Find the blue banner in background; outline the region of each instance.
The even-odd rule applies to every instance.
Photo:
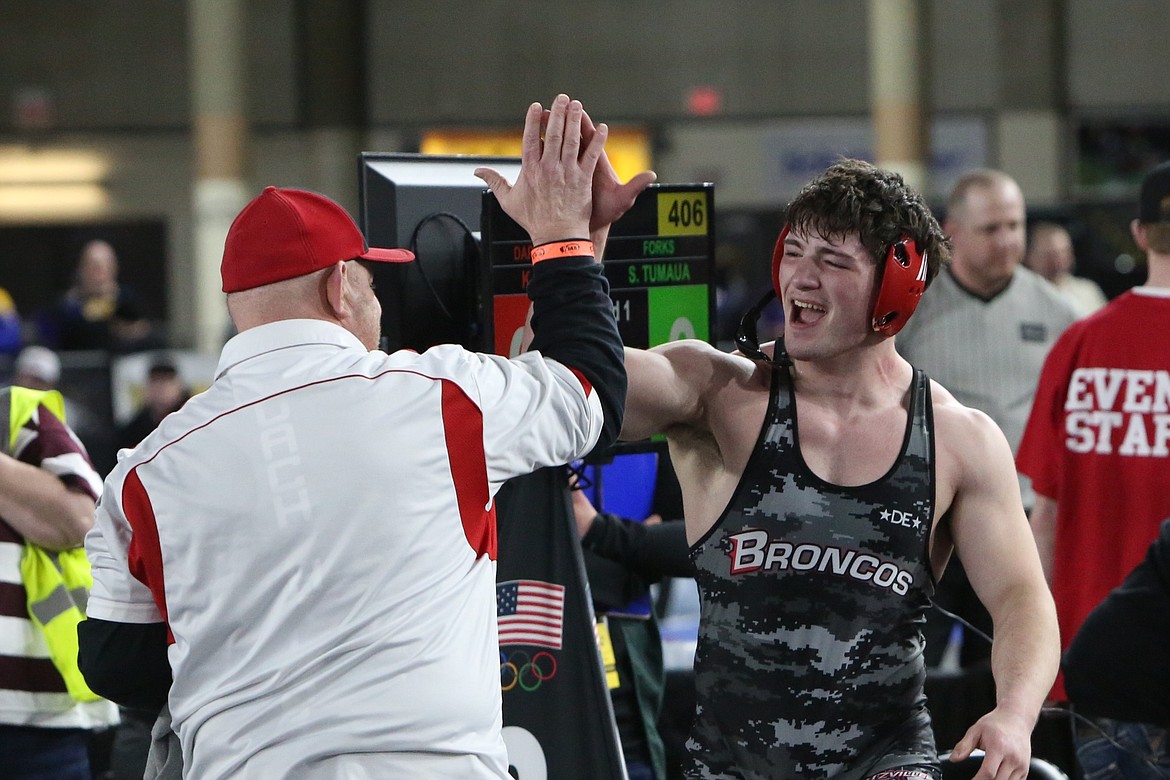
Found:
[[[658,454],[654,452],[615,455],[613,461],[601,466],[586,466],[584,472],[591,485],[584,491],[598,510],[639,521],[645,519],[652,511],[658,460]]]
[[[658,454],[654,452],[615,455],[612,462],[600,466],[592,465],[584,467],[583,473],[590,484],[584,491],[598,510],[641,522],[652,513],[655,493],[658,462]],[[648,618],[651,613],[651,594],[647,592],[619,609],[611,610],[608,614]]]

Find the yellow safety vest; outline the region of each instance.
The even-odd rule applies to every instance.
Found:
[[[93,582],[89,563],[81,547],[62,551],[49,551],[26,540],[20,567],[23,583],[28,595],[28,609],[31,621],[42,631],[52,661],[65,682],[69,693],[77,701],[94,701],[100,698],[89,689],[78,667],[78,647],[77,626],[85,617],[86,602]],[[6,449],[9,454],[14,452],[18,434],[41,405],[64,422],[65,418],[63,397],[57,391],[39,391],[13,386],[5,391],[9,407],[9,435]]]

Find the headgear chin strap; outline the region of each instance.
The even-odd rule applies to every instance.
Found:
[[[881,279],[871,316],[872,329],[886,336],[893,336],[902,329],[916,308],[925,290],[928,270],[927,253],[920,251],[914,239],[905,236],[891,245],[881,266]],[[772,279],[776,298],[782,297],[779,282],[779,271],[784,252],[784,243],[789,231],[789,226],[785,225],[775,245],[772,262]],[[756,307],[757,316],[762,304]]]
[[[736,345],[740,352],[751,359],[767,363],[772,363],[787,367],[793,365],[784,345],[782,336],[774,341],[774,358],[769,358],[762,350],[759,343],[757,324],[763,310],[777,295],[774,290],[768,290],[760,300],[746,311],[740,321],[736,336]]]

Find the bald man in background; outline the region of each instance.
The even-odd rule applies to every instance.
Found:
[[[1075,275],[1076,261],[1072,239],[1066,227],[1053,222],[1037,222],[1029,231],[1027,252],[1023,261],[1025,266],[1042,276],[1057,288],[1072,304],[1080,316],[1087,316],[1105,305],[1107,299],[1100,287],[1094,281]]]

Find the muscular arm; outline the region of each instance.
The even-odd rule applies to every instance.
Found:
[[[1030,524],[1035,541],[1046,580],[1051,585],[1053,575],[1054,551],[1058,503],[1053,499],[1037,494],[1030,518]]]
[[[962,759],[977,747],[988,753],[977,778],[1005,778],[1025,773],[1030,755],[1030,736],[1041,707],[1057,673],[1060,650],[1055,610],[1019,495],[1010,448],[1001,431],[984,414],[960,407],[952,401],[949,408],[935,418],[939,420],[940,463],[947,462],[955,485],[951,522],[955,547],[975,591],[991,615],[994,628],[992,670],[996,686],[996,708],[975,723],[953,751],[954,760]]]
[[[687,340],[666,343],[647,351],[627,349],[626,364],[629,380],[625,420],[619,438],[634,441],[656,434],[667,435],[671,460],[681,486],[688,543],[693,544],[711,528],[730,499],[742,475],[760,431],[767,403],[770,374],[745,357],[721,352],[703,341]]]
[[[79,546],[92,525],[95,502],[90,496],[79,489],[72,488],[55,475],[43,469],[17,460],[0,452],[0,515],[24,538],[47,549],[60,550]]]
[[[721,361],[729,357],[704,342],[693,340],[666,343],[647,351],[626,347],[626,368],[629,379],[625,418],[620,437],[624,440],[639,440],[664,432],[676,425],[698,425],[702,423],[705,411],[704,396],[715,388]]]

